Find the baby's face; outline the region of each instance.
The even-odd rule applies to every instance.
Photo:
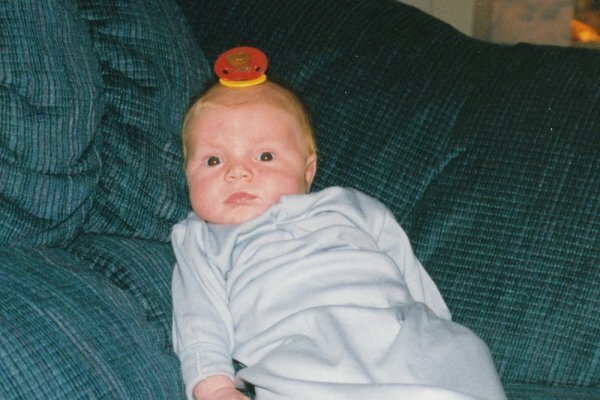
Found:
[[[282,195],[305,193],[312,182],[316,169],[316,155],[307,155],[305,142],[302,136],[300,124],[291,114],[278,106],[264,104],[244,104],[233,106],[212,105],[204,107],[190,122],[186,171],[192,208],[206,222],[221,224],[236,224],[258,217],[278,201]]]

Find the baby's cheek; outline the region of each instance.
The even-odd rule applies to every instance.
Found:
[[[198,213],[198,212],[206,203],[210,201],[210,194],[208,191],[204,190],[202,186],[197,184],[197,183],[192,181],[188,181],[188,193],[190,202],[192,207],[194,211]]]

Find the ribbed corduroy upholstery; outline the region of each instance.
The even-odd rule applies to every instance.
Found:
[[[173,8],[174,0],[134,0],[112,1],[77,0],[83,17],[87,22],[94,50],[98,58],[104,85],[102,119],[99,133],[102,138],[101,154],[103,167],[97,192],[94,197],[94,204],[85,227],[86,232],[108,233],[163,240],[168,240],[171,226],[186,215],[189,210],[181,157],[180,132],[183,115],[190,99],[203,88],[211,71],[202,52],[191,36],[187,24],[180,11]]]
[[[97,107],[100,100],[101,85],[97,60],[92,50],[86,26],[79,18],[76,4],[70,0],[51,0],[36,2],[17,0],[5,0],[0,6],[0,244],[56,245],[64,243],[74,236],[83,223],[87,212],[91,207],[100,167],[97,130],[101,118]]]
[[[175,260],[170,243],[157,242],[144,239],[127,238],[111,235],[95,235],[91,234],[78,237],[68,248],[70,253],[87,262],[85,267],[94,271],[105,280],[115,287],[131,296],[140,306],[149,325],[148,329],[152,330],[164,349],[171,349],[171,302],[170,287],[172,270]]]
[[[411,234],[422,260],[429,268],[452,307],[456,319],[476,328],[490,344],[505,382],[530,382],[570,386],[600,386],[598,363],[600,338],[600,122],[596,110],[600,109],[600,80],[589,71],[600,70],[600,53],[520,45],[512,48],[496,49],[486,63],[487,78],[478,83],[480,88],[469,97],[452,133],[451,148],[457,155],[429,186],[411,217]]]
[[[211,71],[178,6],[171,0],[137,1],[86,1],[82,0],[10,1],[0,3],[0,246],[0,307],[0,399],[183,399],[179,362],[171,349],[170,330],[171,321],[170,282],[174,260],[168,239],[171,225],[187,213],[188,203],[181,165],[180,125],[187,103],[206,83]]]
[[[104,277],[90,270],[73,255],[59,249],[16,247],[0,247],[0,352],[2,366],[0,370],[0,398],[6,399],[182,399],[178,360],[164,344],[162,334],[151,328],[147,321],[147,314],[140,299],[121,290]],[[128,260],[134,260],[141,253],[148,256],[149,250],[140,246],[127,254]],[[149,274],[158,272],[146,269]]]

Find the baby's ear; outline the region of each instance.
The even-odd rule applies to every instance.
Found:
[[[316,174],[317,168],[317,157],[315,153],[311,154],[307,157],[305,173],[306,192],[308,193],[310,190],[311,185]]]

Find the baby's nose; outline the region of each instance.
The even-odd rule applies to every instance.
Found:
[[[252,179],[253,175],[251,169],[241,163],[236,164],[231,166],[227,172],[226,179],[229,181],[243,179],[247,179],[245,180]]]

